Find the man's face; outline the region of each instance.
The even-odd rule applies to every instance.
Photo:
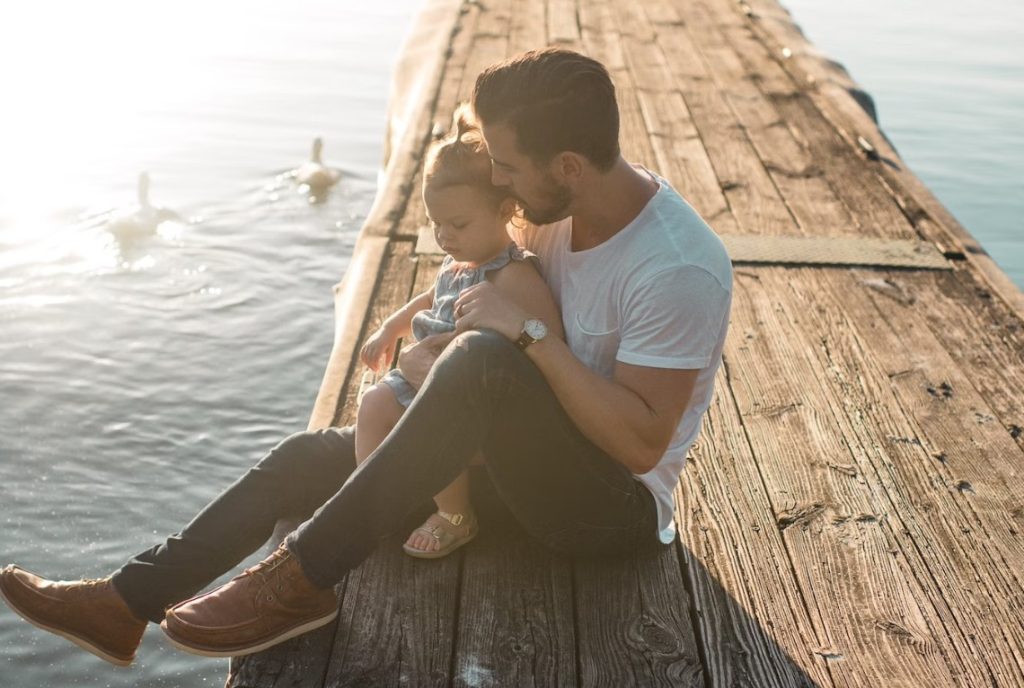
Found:
[[[514,197],[522,208],[525,219],[536,225],[552,223],[568,216],[573,198],[572,191],[568,185],[559,182],[550,170],[536,166],[530,158],[517,150],[515,133],[506,125],[498,124],[490,126],[482,126],[481,131],[492,162],[492,184],[508,189],[510,195]]]

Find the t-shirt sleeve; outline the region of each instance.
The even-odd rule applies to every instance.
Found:
[[[674,369],[701,369],[711,365],[731,303],[731,292],[706,270],[693,266],[679,266],[658,272],[628,295],[620,328],[620,343],[616,358],[625,364]]]

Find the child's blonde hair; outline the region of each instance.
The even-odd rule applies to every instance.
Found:
[[[491,184],[491,162],[479,127],[476,122],[469,104],[464,102],[455,110],[452,128],[447,136],[433,143],[428,150],[425,161],[423,186],[438,189],[459,185],[468,185],[486,195],[494,204],[496,208],[506,199],[510,197],[508,190]]]

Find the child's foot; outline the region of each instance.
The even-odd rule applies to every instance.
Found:
[[[475,515],[470,511],[452,514],[439,510],[427,518],[423,525],[414,530],[402,548],[409,555],[420,558],[439,558],[447,555],[459,547],[469,542],[477,535],[478,525]]]

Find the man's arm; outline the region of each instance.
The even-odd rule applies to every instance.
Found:
[[[562,340],[546,338],[526,348],[526,353],[542,372],[563,407],[584,435],[635,474],[646,473],[655,467],[667,449],[677,426],[690,401],[699,370],[664,369],[631,365],[617,362],[611,380],[602,377],[581,363]]]
[[[582,364],[561,339],[549,336],[527,348],[526,353],[542,372],[562,405],[583,434],[636,475],[652,469],[662,457],[691,398],[699,370],[658,368],[617,363],[610,381]],[[480,284],[465,290],[456,303],[456,312],[463,312],[457,321],[458,331],[491,327],[514,341],[518,337],[524,320],[535,315],[524,310],[489,284]]]

